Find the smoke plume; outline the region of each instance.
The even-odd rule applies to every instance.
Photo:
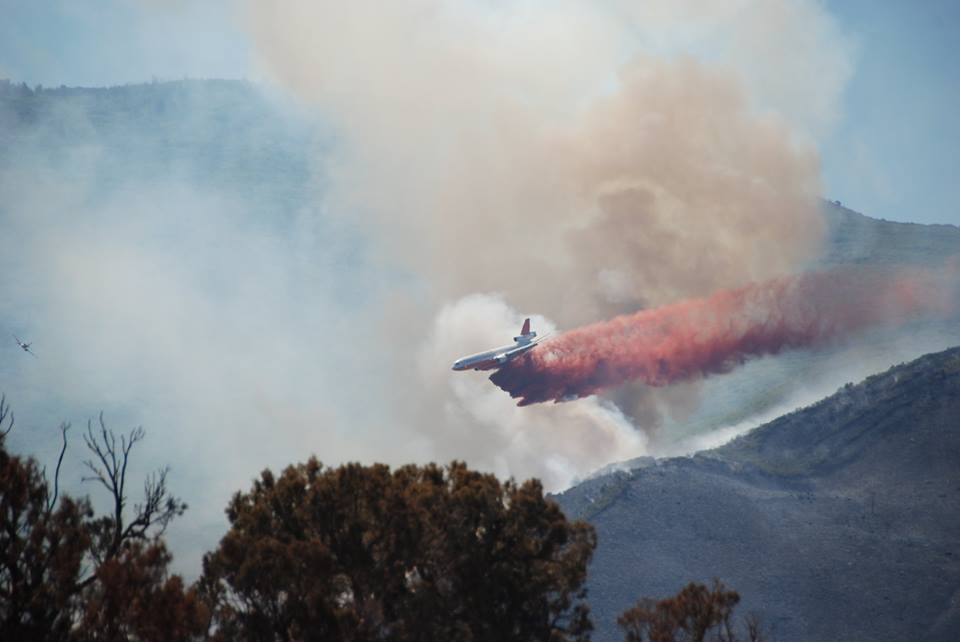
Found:
[[[818,158],[811,143],[828,125],[849,67],[847,50],[830,17],[816,1],[752,0],[682,3],[660,0],[639,7],[619,0],[502,2],[434,0],[402,2],[299,0],[281,3],[250,0],[246,17],[260,71],[309,106],[337,137],[321,163],[324,215],[356,227],[369,243],[371,261],[386,274],[383,298],[372,302],[368,317],[381,320],[380,337],[363,337],[363,345],[380,356],[379,372],[389,382],[372,397],[382,399],[392,421],[418,433],[404,442],[422,458],[459,458],[505,475],[539,476],[555,489],[607,462],[641,454],[648,435],[628,436],[696,404],[696,391],[634,390],[623,397],[514,412],[510,399],[484,381],[451,377],[452,360],[513,337],[523,317],[537,312],[564,328],[797,272],[817,254],[823,237]],[[614,435],[588,457],[583,444],[600,435]],[[488,314],[487,294],[503,305],[502,314]],[[750,57],[741,51],[744,42],[753,43]],[[797,109],[813,122],[798,123]]]
[[[917,315],[949,311],[950,306],[935,273],[915,270],[889,274],[848,269],[786,277],[713,294],[708,298],[694,299],[585,326],[566,333],[529,352],[492,375],[490,380],[526,405],[547,401],[562,401],[586,396],[636,379],[647,386],[664,386],[680,381],[726,371],[752,357],[778,353],[784,349],[817,346],[878,324],[901,323]]]

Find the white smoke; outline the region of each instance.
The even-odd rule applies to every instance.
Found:
[[[502,344],[519,331],[524,316],[511,309],[500,296],[474,294],[443,306],[435,318],[430,332],[418,350],[418,385],[422,385],[425,396],[435,395],[440,403],[423,405],[417,420],[430,438],[431,457],[442,461],[467,457],[472,464],[505,476],[521,474],[540,478],[549,489],[563,487],[576,477],[582,477],[615,459],[646,454],[646,439],[612,403],[596,398],[569,403],[528,408],[517,407],[512,399],[490,384],[484,373],[451,373],[450,366],[456,358],[477,350],[477,346],[491,347]],[[555,326],[541,316],[532,315],[531,326],[540,336],[553,330]]]

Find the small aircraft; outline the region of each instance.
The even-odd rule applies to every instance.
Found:
[[[484,352],[464,357],[456,361],[451,368],[455,371],[471,370],[490,370],[499,368],[520,355],[530,350],[550,335],[545,335],[538,338],[537,333],[530,330],[530,321],[528,317],[524,322],[519,336],[514,337],[514,344],[497,348]]]
[[[17,344],[21,349],[37,358],[37,355],[30,350],[32,343],[25,343],[19,339],[15,334],[13,336]]]

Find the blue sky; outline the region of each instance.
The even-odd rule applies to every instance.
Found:
[[[148,81],[154,76],[160,79],[244,77],[247,73],[249,55],[245,37],[232,17],[231,2],[224,0],[183,1],[113,0],[0,0],[0,76],[34,85],[99,86]]]
[[[858,49],[855,71],[846,90],[842,120],[822,149],[824,176],[830,198],[838,199],[851,207],[872,216],[905,221],[960,224],[960,166],[956,161],[956,151],[960,145],[960,75],[956,37],[960,21],[960,3],[955,0],[926,0],[922,3],[874,2],[866,0],[833,0],[828,5],[844,31],[855,37]]]
[[[825,196],[871,216],[901,221],[960,224],[960,209],[957,205],[960,171],[952,156],[960,145],[960,86],[955,43],[956,28],[960,25],[960,3],[955,0],[927,0],[922,3],[869,2],[865,0],[830,0],[824,5],[856,47],[855,68],[844,94],[840,119],[821,146]],[[229,0],[159,2],[140,0],[0,0],[0,76],[31,84],[96,86],[163,79],[222,77],[257,77],[251,63],[250,47]]]

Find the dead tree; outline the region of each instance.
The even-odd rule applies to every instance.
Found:
[[[202,639],[206,631],[205,610],[193,591],[186,590],[180,577],[168,574],[170,557],[160,536],[170,521],[187,507],[167,491],[165,468],[146,477],[143,502],[126,511],[128,466],[133,445],[145,435],[141,428],[119,437],[106,428],[101,414],[98,431],[90,421],[84,440],[93,456],[85,464],[94,475],[85,479],[101,482],[115,500],[113,512],[97,518],[87,498],[75,499],[59,492],[59,476],[67,447],[69,423],[60,424],[62,444],[50,492],[50,481],[35,459],[8,453],[4,441],[13,424],[13,415],[4,398],[0,395],[0,640],[51,640]]]
[[[119,437],[105,426],[102,411],[99,416],[99,430],[95,431],[92,422],[88,421],[87,431],[83,438],[87,447],[95,457],[84,462],[92,476],[83,477],[83,481],[99,482],[110,494],[113,500],[113,513],[98,520],[93,555],[98,567],[105,561],[116,557],[126,542],[155,538],[161,536],[172,519],[183,514],[188,505],[169,493],[166,483],[168,468],[159,469],[148,476],[144,483],[144,501],[134,505],[133,516],[128,522],[125,518],[125,509],[127,501],[127,471],[131,448],[146,435],[141,426]]]

